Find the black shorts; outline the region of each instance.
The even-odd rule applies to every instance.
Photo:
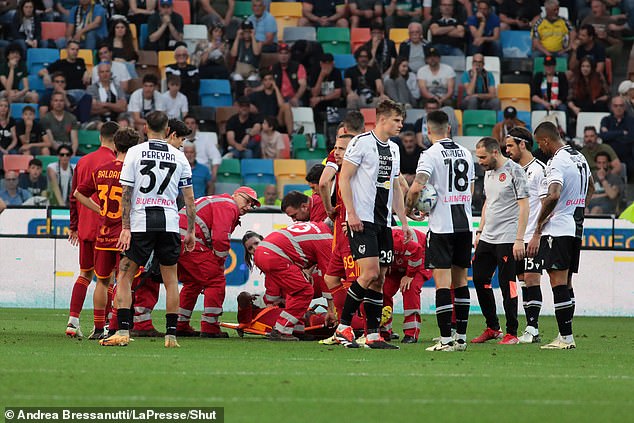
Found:
[[[541,274],[544,267],[544,250],[543,243],[540,242],[540,246],[537,255],[534,257],[526,257],[522,260],[516,262],[516,275],[521,275],[527,273]],[[528,244],[525,244],[525,249],[526,249]]]
[[[510,282],[515,282],[516,277],[515,273],[516,267],[516,263],[513,253],[513,243],[494,244],[480,240],[475,251],[473,262],[473,279],[474,283],[481,283],[490,284],[497,267],[498,273],[498,280],[501,286]]]
[[[430,269],[450,269],[453,265],[462,268],[467,268],[471,267],[472,246],[472,232],[461,232],[445,234],[439,234],[429,231],[427,235],[427,246],[425,254],[425,268]]]
[[[363,258],[375,257],[379,257],[380,266],[389,266],[394,260],[392,231],[390,227],[363,221],[364,232],[354,232],[348,229],[348,236],[351,252],[355,261]]]
[[[573,236],[554,237],[549,235],[541,237],[541,244],[543,244],[544,258],[544,268],[548,270],[564,270],[568,269],[570,273],[577,273],[579,268],[579,264],[581,245],[581,239]],[[542,249],[540,244],[540,250]]]
[[[180,254],[181,244],[180,234],[172,232],[133,232],[131,239],[130,248],[124,253],[128,258],[140,266],[146,265],[153,251],[155,257],[160,265],[167,266],[176,265]]]

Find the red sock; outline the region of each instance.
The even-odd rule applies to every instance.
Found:
[[[116,308],[112,308],[111,315],[109,321],[109,331],[114,330],[118,330],[118,317],[117,310]]]
[[[95,330],[103,330],[105,325],[105,309],[94,309],[94,322]]]
[[[114,285],[109,285],[107,293],[107,302],[106,306],[105,313],[106,318],[109,318],[110,314],[112,311],[112,303],[114,295]]]
[[[70,304],[70,316],[73,317],[79,318],[80,314],[81,313],[90,281],[86,278],[80,275],[75,282],[72,292]]]

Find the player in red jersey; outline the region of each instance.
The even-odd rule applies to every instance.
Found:
[[[224,275],[226,258],[229,254],[231,234],[239,223],[239,218],[260,205],[256,192],[251,188],[244,186],[237,189],[232,195],[226,194],[202,197],[196,200],[196,222],[195,226],[196,246],[192,252],[182,252],[178,262],[178,276],[183,285],[180,295],[179,313],[177,327],[177,336],[195,336],[199,335],[190,325],[191,316],[199,294],[204,291],[204,311],[202,315],[200,336],[210,338],[227,338],[228,334],[220,330],[219,321],[225,296],[226,280]],[[180,227],[183,237],[187,227],[187,217],[183,208],[180,212]]]
[[[71,297],[69,318],[66,330],[66,335],[72,337],[82,337],[79,319],[83,306],[88,286],[94,275],[94,246],[100,224],[101,216],[83,205],[78,203],[74,196],[70,196],[70,223],[69,240],[73,246],[79,245],[79,255],[80,273],[74,285]],[[100,134],[101,147],[96,151],[81,158],[77,164],[72,180],[71,192],[75,192],[78,186],[91,182],[93,171],[102,165],[115,159],[113,137],[119,126],[114,122],[107,122],[101,127]],[[95,203],[99,200],[96,192],[91,198]]]
[[[129,148],[139,143],[141,138],[137,131],[130,128],[124,128],[117,131],[113,136],[117,155],[115,159],[95,168],[91,179],[79,185],[73,194],[83,206],[99,214],[102,218],[98,233],[95,240],[94,271],[97,278],[97,284],[94,294],[94,330],[88,339],[100,339],[104,337],[104,328],[106,316],[107,295],[113,272],[117,267],[119,259],[119,251],[116,247],[121,229],[121,199],[122,189],[119,182],[119,178],[124,159]],[[98,204],[91,199],[95,193],[98,197]]]
[[[412,241],[404,243],[404,236],[402,230],[394,228],[392,232],[394,245],[393,249],[394,255],[394,260],[387,272],[383,289],[383,297],[384,307],[393,307],[393,297],[400,290],[403,298],[404,318],[403,329],[405,333],[401,343],[416,343],[420,332],[420,325],[421,321],[420,314],[420,297],[423,284],[432,277],[432,271],[424,268],[426,235],[414,229]],[[385,331],[391,336],[392,318],[386,324],[382,326],[381,331]],[[387,340],[390,336],[383,335]]]
[[[322,222],[297,222],[285,228],[272,232],[264,239],[256,233],[250,231],[242,238],[248,265],[251,265],[251,256],[256,266],[265,274],[265,303],[274,304],[283,301],[285,306],[268,337],[272,340],[295,341],[299,340],[293,333],[301,334],[304,330],[304,316],[314,296],[313,284],[309,280],[310,268],[314,266],[323,273],[329,261],[332,241],[332,237],[329,226]]]
[[[323,164],[314,164],[308,171],[305,179],[312,190],[310,216],[310,221],[322,222],[328,218],[321,196],[319,189],[319,181],[325,167]]]

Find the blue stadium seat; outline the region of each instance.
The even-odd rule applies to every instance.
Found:
[[[24,107],[29,106],[33,107],[35,110],[35,118],[39,120],[39,108],[38,104],[34,103],[12,103],[11,105],[11,109],[10,113],[11,117],[12,117],[17,120],[22,118],[22,111]]]
[[[233,103],[230,82],[227,80],[203,79],[200,82],[200,87],[199,92],[201,99],[201,105],[207,107],[230,107]]]
[[[517,113],[517,118],[524,122],[526,124],[526,128],[530,131],[532,131],[531,128],[531,112],[518,110]],[[497,112],[497,118],[498,122],[504,120],[503,111],[503,110]]]
[[[334,64],[335,68],[341,70],[345,70],[356,65],[356,60],[352,54],[334,54]]]
[[[286,184],[288,185],[284,185],[283,195],[286,196],[289,192],[294,191],[298,191],[302,193],[303,193],[307,190],[310,190],[310,186],[306,184]]]
[[[532,42],[530,34],[530,31],[514,31],[508,30],[506,31],[501,31],[500,36],[503,54],[503,57],[508,58],[522,58],[531,57],[532,51]]]
[[[55,61],[59,60],[60,56],[59,50],[55,49],[39,48],[31,48],[27,50],[27,68],[30,74],[36,75],[41,69],[46,67]]]
[[[267,159],[243,159],[241,162],[241,171],[244,184],[262,183],[263,184],[276,184],[276,179],[274,172],[273,160]]]
[[[44,85],[43,81],[38,75],[34,74],[35,75],[30,75],[27,77],[29,84],[29,89],[37,92],[40,97],[46,92],[46,88]],[[22,89],[23,87],[22,81],[20,81],[20,83],[19,88]]]
[[[139,28],[139,35],[138,39],[139,45],[140,50],[144,50],[145,46],[148,41],[148,35],[149,37],[148,30],[148,25],[146,24],[141,24]]]

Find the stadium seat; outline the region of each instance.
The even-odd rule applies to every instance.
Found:
[[[82,58],[87,66],[90,65],[94,65],[94,53],[92,50],[84,49],[80,49],[78,52],[78,57]],[[67,50],[65,49],[61,49],[60,52],[60,59],[65,59],[67,56]]]
[[[291,44],[299,40],[315,41],[317,40],[316,29],[313,27],[298,27],[288,26],[284,28],[283,35],[282,39],[287,43]],[[278,39],[280,33],[278,30]]]
[[[532,41],[530,31],[517,31],[508,30],[500,32],[500,39],[504,58],[523,58],[530,57],[532,53]]]
[[[252,8],[251,1],[236,1],[235,4],[233,16],[241,19],[245,19],[249,17],[249,16],[253,14]]]
[[[129,25],[129,26],[135,48],[138,52],[139,48],[139,43],[138,38],[137,29],[136,25],[132,24]]]
[[[249,185],[253,183],[274,184],[276,183],[273,166],[273,160],[267,159],[243,159],[241,163],[241,169],[243,184]]]
[[[600,125],[602,118],[610,114],[606,112],[581,112],[577,115],[576,134],[576,138],[583,138],[583,129],[587,126],[594,126],[599,133],[600,131]]]
[[[364,44],[371,39],[371,34],[369,28],[351,28],[351,42],[352,54],[360,47]]]
[[[569,11],[567,7],[561,6],[560,5],[558,16],[559,16],[567,20],[569,19]],[[541,16],[544,17],[546,16],[545,6],[541,6]]]
[[[284,149],[280,152],[279,157],[280,155],[280,159],[290,159],[290,142],[289,135],[287,134],[282,134],[282,136],[284,143]]]
[[[367,131],[369,131],[375,128],[377,118],[376,115],[376,109],[374,108],[361,108],[359,110],[363,116],[364,117],[365,129]]]
[[[28,79],[29,86],[30,90],[35,90],[40,96],[40,97],[46,92],[46,88],[44,84],[42,79],[36,74],[32,74],[34,75],[28,75],[27,79]],[[22,88],[22,81],[20,81],[20,88]]]
[[[485,62],[484,68],[493,74],[496,86],[499,86],[501,78],[501,65],[500,58],[496,56],[485,56],[484,60]],[[472,70],[472,56],[467,56],[465,64],[465,70]]]
[[[307,190],[310,190],[310,186],[306,184],[285,184],[283,190],[283,196],[286,196],[289,192],[294,191],[298,191],[302,193],[303,193]]]
[[[321,158],[312,159],[308,159],[306,160],[306,164],[307,174],[313,166],[317,164],[324,164],[325,160],[325,157],[321,157]]]
[[[148,41],[148,36],[149,36],[148,32],[148,28],[147,24],[141,24],[139,27],[139,38],[138,36],[139,42],[139,47],[142,51]]]
[[[557,117],[557,121],[564,131],[567,132],[567,124],[566,113],[562,111],[533,111],[531,114],[530,124],[531,122],[531,128],[534,129],[542,122],[547,115],[554,115]]]
[[[79,159],[82,157],[78,156],[72,156],[70,160],[70,164],[76,166],[79,161]]]
[[[43,166],[43,175],[47,176],[46,175],[46,171],[49,164],[57,162],[60,159],[55,155],[38,155],[34,157],[38,159],[42,162]]]
[[[344,71],[347,69],[356,65],[356,60],[352,54],[334,54],[334,68]]]
[[[532,126],[532,117],[531,112],[518,110],[517,113],[517,118],[525,123],[528,130],[531,130]],[[500,122],[504,120],[504,115],[503,117],[504,112],[505,111],[501,110],[497,112],[497,118],[498,122]]]
[[[456,72],[460,71],[461,72],[465,72],[466,61],[466,57],[462,55],[457,56],[441,56],[441,63],[446,64],[453,68]]]
[[[233,102],[232,98],[230,82],[227,80],[203,79],[200,82],[199,92],[201,100],[201,105],[207,107],[227,107],[231,106]]]
[[[238,107],[232,106],[228,107],[216,107],[216,113],[215,118],[219,135],[223,138],[226,133],[226,123],[229,118],[234,115],[238,113]]]
[[[556,64],[555,68],[556,72],[567,72],[567,59],[564,57],[556,57]],[[544,60],[543,56],[534,58],[533,74],[537,74],[539,72],[544,72],[544,66],[543,64]]]
[[[303,126],[304,128],[303,133],[308,134],[316,133],[316,126],[315,128],[313,109],[309,107],[293,107],[292,112],[294,123],[296,127]]]
[[[503,58],[501,62],[501,83],[524,83],[529,84],[532,82],[533,74],[533,60],[529,58]]]
[[[15,171],[21,173],[28,171],[28,165],[29,161],[33,159],[33,155],[12,154],[8,154],[3,156],[3,167],[4,171]]]
[[[22,118],[22,111],[27,105],[33,107],[35,110],[35,118],[39,120],[39,105],[35,103],[12,103],[10,107],[10,116],[17,120]]]
[[[497,95],[501,103],[501,109],[511,106],[515,107],[518,111],[521,110],[531,112],[531,103],[530,84],[500,84],[497,89]]]
[[[158,55],[156,51],[139,50],[138,53],[139,57],[135,67],[138,75],[141,80],[145,74],[153,74],[159,77],[158,59]]]
[[[497,121],[496,111],[488,110],[467,110],[463,112],[463,132],[465,136],[491,136],[493,128]]]
[[[277,24],[278,38],[283,34],[286,27],[295,27],[297,26],[302,15],[302,2],[272,2],[270,5],[270,12],[274,17]]]
[[[613,74],[612,58],[606,57],[605,62],[605,69],[606,79],[608,83],[608,84],[612,84]]]
[[[219,182],[241,184],[242,182],[241,168],[241,164],[239,159],[223,159],[218,169],[217,174],[217,181]]]
[[[41,22],[41,40],[51,40],[55,41],[66,37],[66,22]]]
[[[324,53],[339,54],[351,54],[350,37],[350,33],[348,28],[327,27],[323,27],[317,29],[317,40],[321,45]]]
[[[296,134],[292,136],[292,141],[294,158],[303,160],[312,159],[324,159],[328,154],[325,137],[321,134],[313,134],[316,138],[316,145],[313,145],[313,139],[307,139],[311,135]],[[306,164],[304,164],[305,168]]]
[[[276,177],[295,178],[302,180],[306,177],[306,163],[304,160],[292,159],[284,160],[286,159],[276,159],[274,162],[274,173]]]
[[[166,51],[158,51],[158,66],[161,77],[164,78],[165,73],[165,69],[168,65],[176,63],[176,61],[173,50]],[[188,61],[189,63],[189,58]]]
[[[217,127],[215,123],[215,109],[211,107],[202,106],[194,105],[189,107],[189,113],[197,120],[199,125],[199,129],[204,132],[208,132],[217,130]]]
[[[468,149],[472,154],[475,161],[476,159],[475,154],[476,146],[482,137],[480,136],[457,136],[453,138],[456,143]],[[490,132],[488,135],[491,136]]]
[[[100,146],[100,141],[99,139],[100,135],[99,131],[93,130],[85,130],[81,129],[78,130],[79,150],[86,154],[97,150]]]
[[[222,194],[228,194],[230,195],[234,193],[241,185],[240,183],[224,182],[216,182],[215,185],[215,194],[219,195]]]
[[[257,196],[259,197],[263,197],[266,187],[270,184],[262,183],[250,183],[249,186],[256,191]]]
[[[208,37],[207,32],[207,27],[204,25],[195,25],[191,24],[189,25],[184,25],[183,34],[183,40],[187,43],[190,54],[194,52],[196,46],[200,41],[207,40]]]
[[[459,109],[454,109],[454,113],[459,127],[456,133],[460,136],[464,135],[463,134],[463,111]]]
[[[416,121],[422,117],[425,113],[425,109],[407,109],[406,112],[406,117],[404,121],[405,124],[409,124],[414,125]]]
[[[173,0],[173,11],[181,15],[182,16],[184,25],[188,25],[191,24],[191,17],[190,4],[188,0]]]
[[[55,61],[59,60],[60,56],[59,50],[55,49],[33,48],[27,49],[26,59],[27,57],[27,67],[30,74],[37,74],[41,69],[46,67]]]
[[[391,28],[389,32],[389,39],[393,41],[395,41],[394,42],[396,46],[396,50],[398,51],[401,43],[408,40],[409,38],[409,33],[407,28]]]

